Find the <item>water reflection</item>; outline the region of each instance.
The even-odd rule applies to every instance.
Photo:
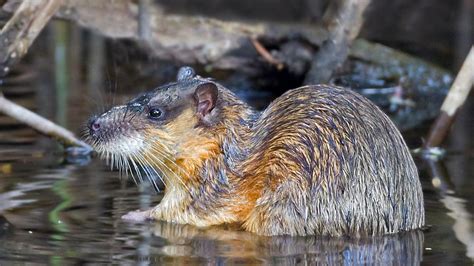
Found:
[[[425,159],[425,163],[431,178],[431,182],[441,196],[440,202],[443,203],[448,211],[447,215],[454,219],[454,223],[452,228],[457,239],[466,246],[466,256],[474,260],[474,232],[472,224],[473,218],[471,214],[466,208],[466,200],[458,197],[455,194],[453,185],[449,177],[448,171],[443,161],[432,159]]]
[[[326,265],[355,264],[364,264],[387,265],[395,264],[408,265],[415,265],[420,263],[422,256],[424,235],[420,230],[380,237],[360,239],[317,237],[291,237],[287,236],[277,237],[262,237],[249,233],[235,230],[232,226],[207,229],[201,229],[187,225],[180,225],[158,222],[143,231],[148,232],[139,245],[138,250],[152,250],[149,239],[155,237],[163,239],[166,244],[158,251],[164,255],[172,257],[175,262],[183,262],[191,258],[204,259],[212,263],[227,262],[253,262],[257,261],[275,264],[289,264],[304,263],[311,264],[318,263]],[[146,260],[150,254],[142,254],[138,252],[140,260]]]
[[[17,172],[18,163],[13,164],[13,171],[5,185],[8,189],[0,195],[3,216],[0,216],[0,263],[13,261],[60,264],[69,263],[98,263],[103,262],[153,264],[157,263],[174,264],[231,264],[235,263],[270,264],[328,264],[332,265],[347,264],[387,264],[418,265],[422,259],[423,252],[424,232],[415,231],[380,237],[359,239],[319,237],[262,237],[240,230],[237,225],[218,226],[205,229],[187,225],[179,225],[162,222],[139,224],[126,223],[119,218],[129,210],[151,206],[159,201],[160,195],[153,194],[152,189],[142,188],[138,189],[132,184],[121,184],[117,179],[117,173],[105,169],[96,161],[86,166],[68,165],[46,169],[45,165]]]

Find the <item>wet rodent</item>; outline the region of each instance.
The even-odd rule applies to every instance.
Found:
[[[123,218],[133,220],[154,219],[183,224],[206,226],[227,223],[240,223],[244,229],[262,235],[300,235],[365,236],[387,234],[419,228],[424,225],[424,208],[422,191],[415,164],[399,131],[381,110],[364,97],[348,89],[324,85],[306,86],[288,91],[274,101],[262,112],[255,111],[230,91],[215,81],[195,75],[191,68],[184,67],[179,70],[177,81],[160,87],[139,96],[125,105],[117,106],[105,113],[90,120],[88,139],[99,153],[120,168],[133,168],[146,165],[147,171],[159,174],[164,180],[165,190],[162,202],[151,210],[129,213]]]

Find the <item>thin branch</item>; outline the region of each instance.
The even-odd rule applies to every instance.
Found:
[[[151,1],[149,0],[139,0],[138,6],[139,4],[138,24],[138,28],[139,32],[138,34],[139,38],[143,40],[148,41],[151,39],[152,32],[150,20],[150,13],[149,9],[151,6]]]
[[[73,133],[54,123],[21,106],[16,104],[12,102],[7,99],[0,93],[0,112],[1,112],[31,127],[41,133],[54,138],[61,142],[67,146],[78,146],[86,149],[87,150],[92,151],[92,148],[87,144],[80,140],[75,137]]]
[[[252,43],[259,54],[269,63],[273,65],[279,70],[283,69],[284,65],[283,63],[273,57],[267,49],[254,37],[252,37],[251,40]]]
[[[423,148],[435,147],[440,145],[448,134],[450,128],[454,121],[455,116],[458,110],[464,103],[474,83],[474,45],[467,56],[442,105],[440,114],[432,126],[427,140]]]

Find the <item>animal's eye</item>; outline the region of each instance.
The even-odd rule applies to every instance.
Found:
[[[162,117],[163,113],[159,108],[151,108],[149,112],[149,118],[154,119],[158,119]]]

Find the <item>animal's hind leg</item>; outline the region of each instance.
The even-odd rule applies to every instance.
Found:
[[[273,191],[269,190],[263,193],[262,197],[258,200],[256,205],[243,225],[245,229],[260,235],[307,235],[307,215],[306,202],[304,194],[302,191],[298,191],[287,186],[283,186]]]

